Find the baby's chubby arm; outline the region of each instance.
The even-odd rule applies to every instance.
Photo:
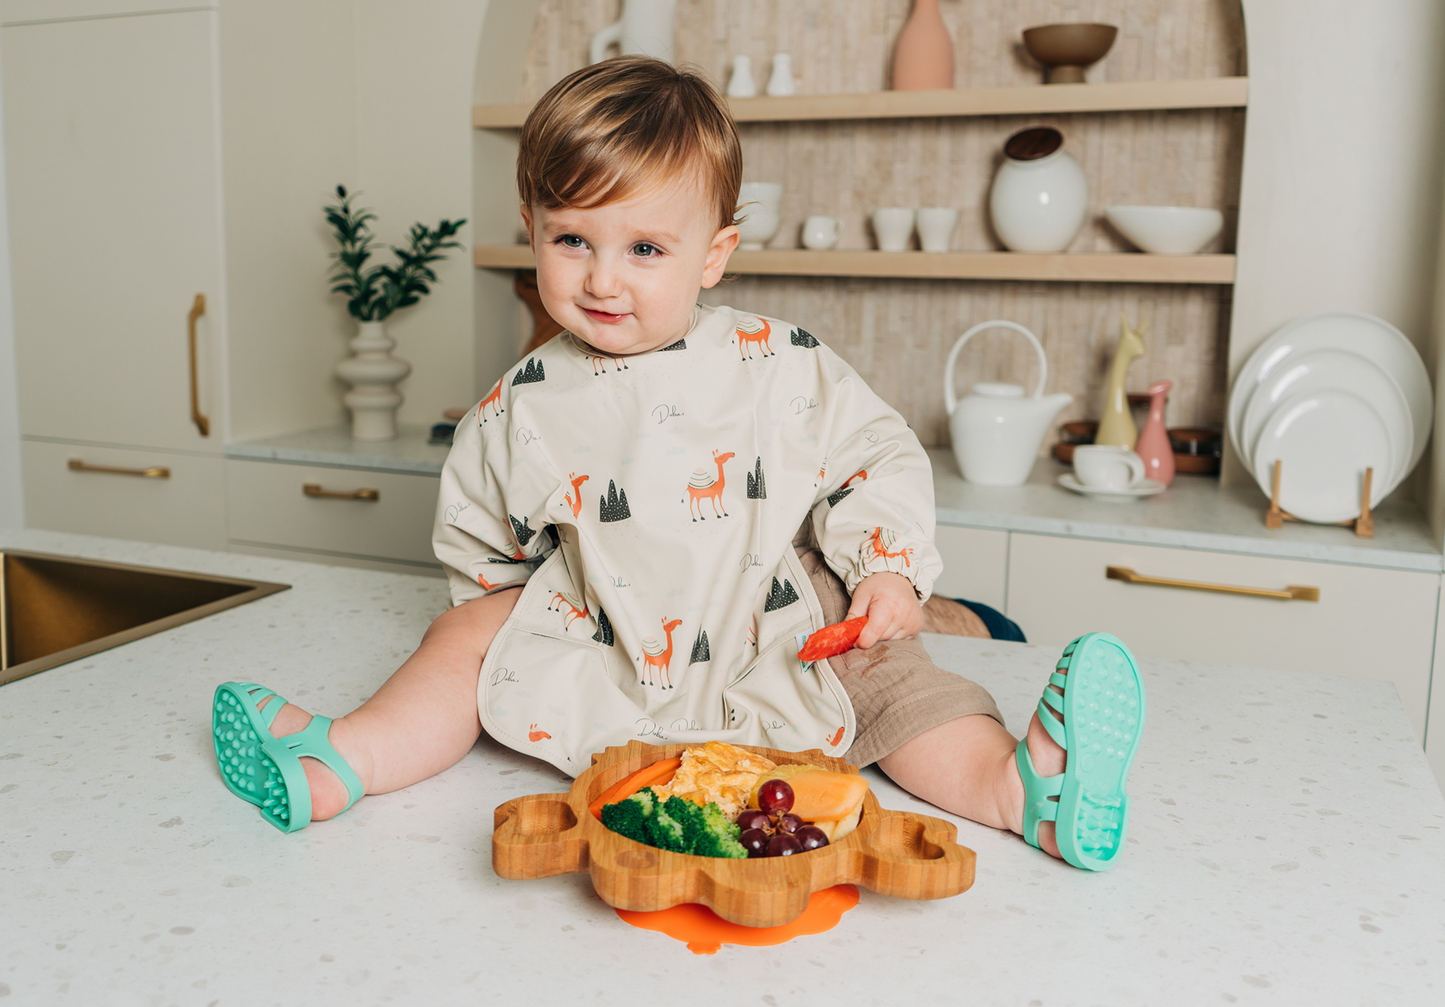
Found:
[[[853,619],[867,614],[869,620],[856,642],[856,647],[866,650],[880,640],[888,640],[917,637],[922,625],[922,611],[913,583],[905,576],[889,572],[878,572],[866,576],[859,584],[853,595],[847,618]]]

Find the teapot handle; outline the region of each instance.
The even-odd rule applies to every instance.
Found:
[[[1037,383],[1031,397],[1037,399],[1041,397],[1047,381],[1047,363],[1044,351],[1037,337],[1026,328],[1014,322],[1005,320],[991,320],[974,326],[968,330],[957,340],[948,357],[945,370],[945,398],[947,414],[952,415],[957,404],[953,381],[954,367],[958,354],[969,339],[979,332],[994,328],[1004,328],[1011,329],[1027,337],[1037,353],[1040,371]]]

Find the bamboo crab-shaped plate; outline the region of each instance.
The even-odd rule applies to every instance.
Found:
[[[803,914],[812,893],[840,884],[857,884],[881,894],[908,899],[938,899],[960,894],[973,885],[976,853],[956,843],[956,827],[938,818],[881,808],[870,789],[856,830],[835,844],[789,857],[735,859],[692,856],[653,848],[612,832],[588,812],[588,805],[613,784],[659,760],[680,756],[687,745],[654,746],[635,741],[593,755],[593,765],[575,780],[568,793],[531,795],[511,800],[496,808],[492,867],[502,879],[521,880],[587,872],[600,899],[618,909],[650,912],[686,903],[701,903],[729,922],[755,927],[779,926]],[[819,751],[789,752],[741,745],[779,764],[809,763],[834,772],[856,774],[858,769]]]

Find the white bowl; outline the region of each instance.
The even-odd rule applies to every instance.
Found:
[[[1197,253],[1219,233],[1223,225],[1223,214],[1217,209],[1162,206],[1115,206],[1105,208],[1105,217],[1125,237],[1145,252],[1156,254],[1185,255]]]

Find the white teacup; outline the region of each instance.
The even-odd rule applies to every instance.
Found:
[[[940,207],[921,208],[917,212],[917,226],[922,250],[926,252],[949,252],[951,240],[959,218],[959,210],[952,208]]]
[[[888,252],[901,252],[907,250],[915,220],[915,211],[911,208],[890,207],[874,209],[872,217],[873,225],[880,250]]]
[[[1074,448],[1073,465],[1077,479],[1086,487],[1103,491],[1121,492],[1138,487],[1146,479],[1146,470],[1143,460],[1133,451],[1124,447],[1101,445],[1081,445]]]
[[[809,249],[822,250],[833,248],[840,239],[843,223],[842,218],[820,215],[806,217],[801,234],[802,244]]]

